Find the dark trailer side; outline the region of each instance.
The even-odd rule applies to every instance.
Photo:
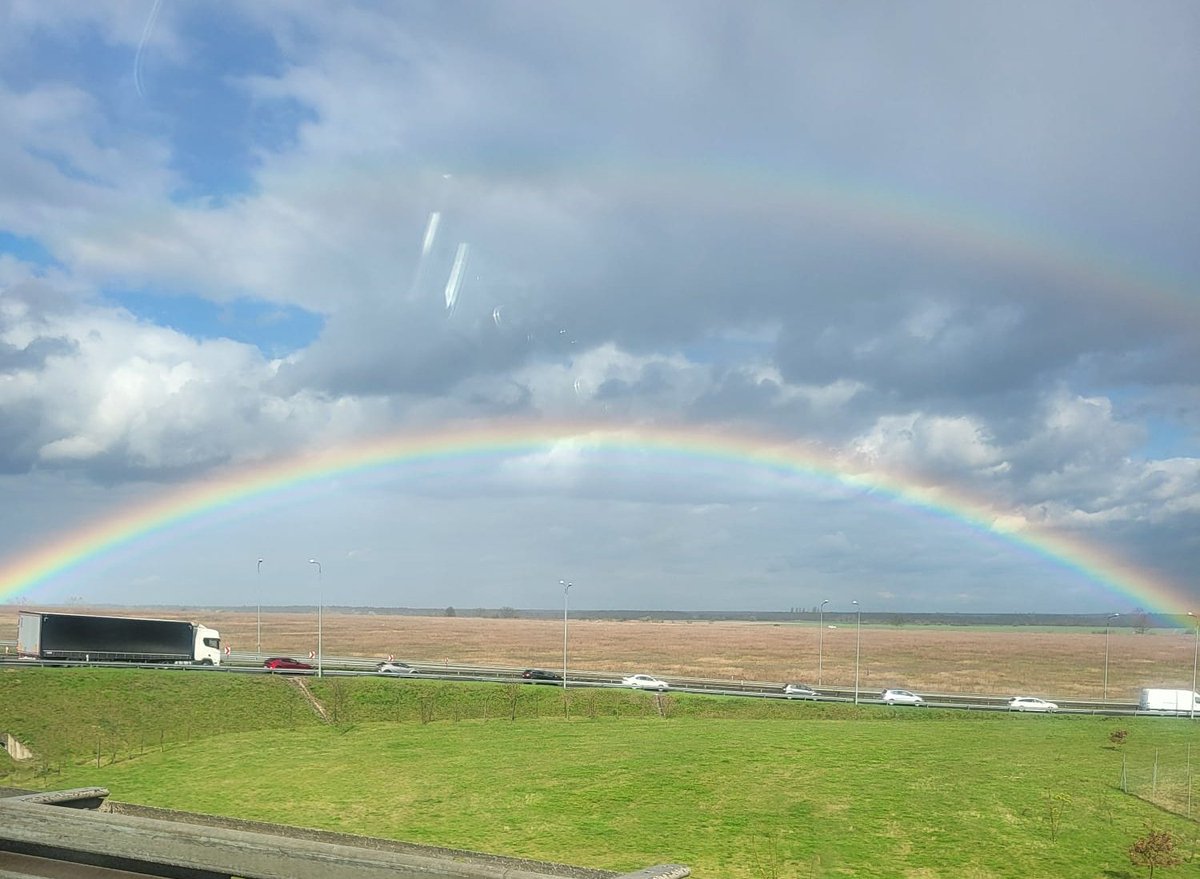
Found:
[[[20,612],[18,628],[18,654],[35,658],[86,661],[162,662],[193,662],[195,649],[195,626],[185,621],[114,617],[71,614]]]

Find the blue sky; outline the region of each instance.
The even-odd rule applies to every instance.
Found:
[[[256,346],[264,356],[273,358],[282,357],[307,347],[318,337],[322,323],[322,316],[304,310],[248,299],[216,303],[194,294],[163,295],[162,291],[109,291],[104,298],[141,320],[174,330],[197,339],[228,339]]]
[[[9,133],[0,149],[0,489],[0,572],[30,548],[134,504],[225,472],[401,432],[567,423],[725,431],[820,450],[844,470],[972,498],[1002,520],[1102,547],[1191,603],[1200,551],[1200,219],[1198,13],[1189,3],[1111,9],[1101,18],[1079,3],[824,9],[769,2],[738,10],[706,3],[588,5],[323,3],[150,1],[68,7],[11,3],[0,45],[0,105]],[[300,559],[255,587],[288,604],[316,554],[356,604],[546,606],[565,572],[591,607],[781,608],[855,599],[880,610],[1108,611],[1119,598],[1065,568],[912,510],[788,487],[745,473],[631,471],[618,477],[567,446],[524,459],[493,455],[418,478],[342,479],[181,530],[40,584],[24,600],[238,602],[256,558]],[[824,203],[795,182],[825,181]]]
[[[44,269],[53,265],[55,261],[37,239],[0,231],[0,253],[8,254],[20,261],[37,268]]]

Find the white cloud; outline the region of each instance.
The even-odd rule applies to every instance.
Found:
[[[39,460],[44,464],[95,459],[104,470],[156,471],[161,469],[207,467],[284,451],[315,440],[333,441],[376,428],[374,405],[347,399],[330,401],[305,392],[282,399],[268,391],[277,365],[264,360],[255,348],[225,340],[198,341],[175,331],[138,322],[122,311],[95,307],[44,315],[33,314],[16,295],[0,295],[6,322],[0,329],[0,341],[22,350],[44,337],[61,345],[43,361],[9,373],[0,382],[0,407],[11,412],[39,412],[22,429],[37,438]]]
[[[904,470],[963,471],[996,473],[1008,468],[1002,452],[989,437],[987,428],[976,419],[964,416],[942,416],[917,413],[890,415],[878,419],[870,431],[852,440],[851,447],[857,454],[886,467]]]

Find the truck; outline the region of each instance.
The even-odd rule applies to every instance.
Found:
[[[218,630],[186,621],[64,613],[20,611],[18,621],[17,653],[20,658],[48,661],[113,662],[219,665],[221,658],[220,636]]]
[[[1195,715],[1200,712],[1200,695],[1191,690],[1183,689],[1173,689],[1151,688],[1142,690],[1139,702],[1139,709],[1145,711],[1153,711],[1163,713]]]

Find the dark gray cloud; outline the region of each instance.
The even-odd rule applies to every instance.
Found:
[[[77,346],[66,338],[37,338],[20,348],[6,343],[0,343],[0,373],[40,369],[48,357],[69,356],[77,352]]]

